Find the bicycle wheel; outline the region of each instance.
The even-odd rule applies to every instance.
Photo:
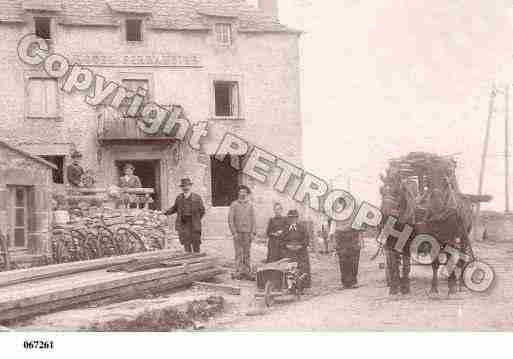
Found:
[[[121,244],[122,243],[123,248],[126,248],[126,254],[141,252],[147,250],[145,245],[143,241],[140,236],[136,233],[127,228],[120,228],[116,231],[116,235],[115,237],[117,242]]]

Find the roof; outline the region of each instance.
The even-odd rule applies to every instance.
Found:
[[[239,25],[239,32],[280,32],[301,33],[281,24],[277,18],[267,14],[258,8],[249,4],[244,0],[0,0],[0,22],[25,22],[24,14],[28,11],[54,11],[59,18],[59,23],[69,25],[94,26],[118,26],[120,18],[119,13],[129,13],[149,16],[149,27],[162,30],[209,30],[210,26],[208,21],[208,17],[216,17],[235,18]]]
[[[25,151],[11,145],[1,140],[0,141],[0,146],[8,149],[34,161],[39,162],[39,163],[56,170],[58,169],[55,165],[47,161],[40,157],[31,154]]]

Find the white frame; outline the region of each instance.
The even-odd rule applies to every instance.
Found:
[[[10,200],[11,204],[10,208],[11,212],[10,217],[10,239],[8,245],[9,249],[20,250],[26,250],[28,247],[28,237],[29,233],[28,226],[28,219],[29,213],[28,202],[29,188],[25,186],[15,186],[7,186],[10,190]],[[24,246],[15,246],[15,229],[24,229]],[[22,208],[24,211],[24,226],[22,227],[16,225],[16,210]],[[23,190],[24,194],[24,202],[23,207],[16,206],[16,191],[19,189]]]
[[[25,74],[25,99],[24,103],[25,111],[25,119],[48,119],[61,120],[61,106],[59,86],[58,79],[49,76],[39,71],[34,72],[30,71]],[[34,79],[51,80],[55,82],[56,98],[56,115],[38,114],[32,114],[31,111],[29,101],[29,82]]]
[[[125,17],[123,18],[122,31],[123,42],[130,45],[135,46],[144,44],[146,36],[145,35],[146,29],[145,22],[145,18],[143,17],[139,17],[131,16],[129,17]],[[128,40],[127,37],[127,21],[130,20],[137,20],[141,22],[141,39],[140,41],[136,41]]]
[[[244,80],[243,76],[239,75],[209,75],[210,96],[211,100],[210,109],[210,118],[213,120],[245,120],[245,109]],[[215,82],[237,83],[238,91],[238,113],[234,116],[216,116],[215,89]]]

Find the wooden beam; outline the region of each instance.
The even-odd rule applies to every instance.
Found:
[[[0,288],[6,286],[26,282],[51,278],[87,271],[91,271],[108,268],[117,265],[129,263],[131,261],[152,258],[158,258],[161,260],[170,259],[174,256],[181,255],[184,253],[171,250],[156,251],[144,252],[121,256],[109,257],[86,261],[72,262],[39,267],[30,268],[0,273]]]
[[[70,309],[82,305],[96,301],[104,300],[109,298],[123,300],[127,300],[134,299],[143,294],[145,294],[149,291],[156,293],[164,292],[189,285],[193,282],[199,280],[205,280],[224,273],[225,271],[219,268],[212,268],[185,275],[172,277],[115,288],[103,291],[93,292],[85,295],[62,299],[55,301],[47,302],[27,307],[17,308],[13,308],[9,310],[0,312],[0,321],[4,322],[10,320],[30,317],[36,315],[45,314],[64,309]]]
[[[51,280],[39,283],[39,285],[10,287],[5,288],[0,294],[0,313],[10,309],[37,305],[43,303],[76,297],[93,293],[130,285],[182,275],[186,269],[190,273],[202,270],[214,268],[215,263],[211,260],[206,260],[204,263],[194,264],[177,268],[151,270],[143,272],[131,273],[108,273],[104,271],[96,276],[88,274],[83,276],[88,277],[82,281],[76,275],[61,279],[60,283],[53,285]]]
[[[213,290],[223,292],[232,295],[241,295],[241,288],[227,285],[214,283],[204,282],[194,282],[192,286],[200,289]]]

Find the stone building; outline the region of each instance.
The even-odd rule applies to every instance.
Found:
[[[155,189],[154,208],[161,209],[169,206],[179,192],[178,184],[181,177],[191,177],[195,185],[194,190],[203,196],[208,208],[205,224],[207,236],[224,236],[227,232],[226,219],[229,203],[234,199],[236,186],[244,182],[254,189],[254,199],[259,212],[258,225],[261,232],[267,217],[271,214],[273,201],[283,201],[286,208],[299,207],[289,199],[291,194],[279,195],[268,185],[260,185],[228,165],[230,158],[221,163],[212,157],[226,131],[235,134],[297,166],[302,165],[302,130],[300,110],[299,76],[299,32],[279,23],[276,0],[260,0],[258,8],[238,0],[0,0],[0,104],[3,110],[0,126],[0,139],[25,151],[55,164],[58,169],[53,172],[54,187],[66,186],[66,179],[63,171],[70,162],[69,154],[74,148],[83,154],[82,166],[94,173],[98,181],[97,186],[107,186],[117,182],[124,164],[130,162],[135,165],[135,174],[141,178],[143,186]],[[84,101],[84,95],[78,92],[70,94],[61,90],[62,80],[49,77],[42,68],[23,64],[18,57],[17,44],[24,35],[34,32],[48,41],[51,50],[130,90],[145,89],[146,100],[178,111],[192,123],[208,121],[209,133],[200,152],[165,135],[148,135],[139,129],[137,116],[130,117],[102,106],[92,107]]]
[[[29,262],[33,262],[34,257],[47,253],[48,247],[48,239],[50,220],[50,197],[52,182],[52,171],[57,170],[56,166],[38,157],[29,154],[0,141],[0,232],[8,237],[11,254],[19,262],[24,258]]]

